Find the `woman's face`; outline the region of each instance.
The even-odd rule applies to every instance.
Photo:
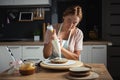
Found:
[[[77,16],[73,15],[70,15],[63,17],[64,21],[64,26],[68,29],[70,30],[76,27],[78,24],[80,20],[81,19]]]

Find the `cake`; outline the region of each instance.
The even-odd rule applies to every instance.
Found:
[[[51,63],[60,64],[61,64],[65,63],[69,60],[65,58],[60,58],[56,57],[58,58],[51,59]]]
[[[90,75],[91,69],[86,67],[71,67],[69,70],[69,74],[70,76],[79,77],[85,77]]]

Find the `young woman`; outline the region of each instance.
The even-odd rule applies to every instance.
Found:
[[[45,59],[46,58],[54,58],[58,56],[59,55],[55,53],[54,50],[53,46],[52,45],[52,41],[55,37],[56,34],[57,36],[60,41],[61,45],[61,49],[62,57],[69,59],[78,60],[79,60],[80,53],[82,49],[83,45],[83,32],[78,28],[77,27],[77,26],[81,20],[82,18],[82,8],[79,6],[72,6],[74,7],[69,7],[68,10],[67,8],[63,14],[63,21],[64,22],[60,23],[53,24],[54,31],[53,33],[48,30],[47,29],[44,43],[44,47],[43,51]]]

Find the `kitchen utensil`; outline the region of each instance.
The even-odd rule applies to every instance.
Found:
[[[59,39],[57,38],[57,34],[54,40],[52,40],[52,44],[55,52],[55,54],[56,52],[61,60],[61,51]],[[49,30],[52,32],[53,32],[53,26],[52,25],[48,25],[47,28]]]

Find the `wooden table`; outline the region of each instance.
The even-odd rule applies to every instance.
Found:
[[[0,80],[69,80],[64,76],[69,72],[67,71],[62,71],[48,70],[41,68],[38,70],[37,71],[35,74],[27,76],[22,76],[18,73],[14,74],[8,74],[4,73],[0,74]],[[107,70],[104,64],[89,64],[87,65],[91,66],[93,71],[99,74],[99,78],[95,79],[96,80],[113,80],[111,76]]]

